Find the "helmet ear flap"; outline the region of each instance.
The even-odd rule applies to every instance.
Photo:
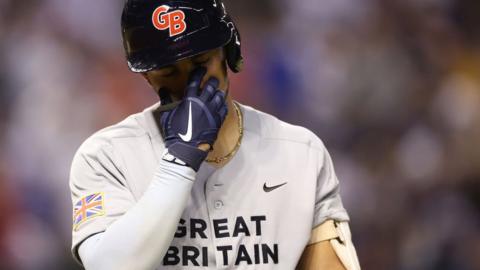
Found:
[[[244,61],[241,51],[241,38],[238,30],[232,20],[231,22],[233,30],[232,33],[232,38],[225,48],[226,53],[226,57],[227,63],[229,67],[234,73],[238,73],[239,72],[243,69]]]

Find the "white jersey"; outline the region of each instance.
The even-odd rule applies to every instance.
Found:
[[[205,162],[199,170],[186,208],[181,219],[173,241],[158,269],[225,269],[237,267],[241,269],[294,269],[310,239],[312,229],[329,219],[348,222],[348,216],[342,204],[331,159],[322,142],[311,132],[304,128],[287,124],[271,116],[246,106],[240,106],[244,120],[244,136],[238,152],[223,168],[216,169]],[[165,147],[152,113],[159,105],[155,105],[141,113],[133,115],[120,123],[96,133],[81,146],[76,155],[73,163],[70,183],[75,211],[72,249],[76,257],[78,245],[90,236],[103,232],[139,200],[149,185]],[[83,215],[79,215],[79,206],[84,208]]]

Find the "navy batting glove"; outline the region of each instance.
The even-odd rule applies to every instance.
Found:
[[[223,92],[218,89],[219,81],[214,78],[210,78],[205,84],[200,92],[200,85],[206,73],[206,68],[200,68],[193,71],[186,90],[186,95],[179,105],[172,109],[163,113],[160,120],[164,137],[165,145],[168,150],[168,154],[163,158],[168,161],[175,162],[180,164],[184,163],[197,171],[209,153],[197,148],[199,145],[204,144],[213,145],[217,138],[219,130],[223,123],[228,112],[225,95]]]

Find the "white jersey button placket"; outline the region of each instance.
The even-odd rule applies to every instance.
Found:
[[[214,174],[213,177],[208,180],[205,190],[205,196],[210,224],[209,225],[210,229],[211,227],[212,242],[214,249],[216,266],[221,269],[225,269],[223,253],[216,248],[219,246],[231,245],[225,242],[226,238],[216,238],[216,233],[217,235],[219,229],[224,229],[224,226],[229,226],[228,222],[226,222],[228,217],[228,208],[225,199],[225,186],[217,176],[216,178]]]

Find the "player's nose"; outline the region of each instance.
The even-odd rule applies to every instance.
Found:
[[[213,74],[212,73],[207,66],[195,63],[191,60],[189,59],[180,63],[179,64],[179,68],[181,71],[181,81],[183,81],[185,86],[188,84],[192,74],[194,71],[200,68],[205,68],[206,70],[205,74],[202,78],[200,85],[200,89],[204,89],[203,88],[208,80]]]

